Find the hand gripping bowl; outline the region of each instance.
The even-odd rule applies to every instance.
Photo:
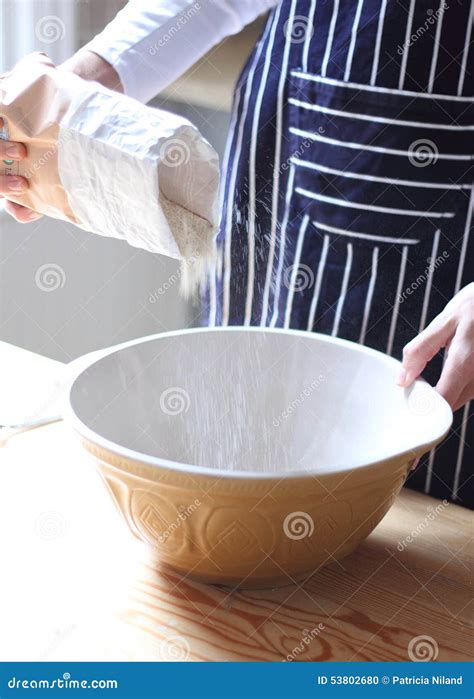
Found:
[[[413,460],[438,443],[449,430],[453,414],[444,399],[422,380],[407,391],[395,385],[400,363],[384,354],[350,342],[305,332],[274,329],[229,327],[218,329],[195,329],[152,336],[121,345],[87,366],[74,380],[70,392],[68,414],[86,449],[92,454],[114,498],[134,534],[155,547],[162,564],[200,581],[256,588],[281,585],[304,579],[319,567],[352,551],[380,522],[402,486]]]

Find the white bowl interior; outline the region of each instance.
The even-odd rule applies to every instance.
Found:
[[[72,417],[80,432],[115,451],[126,451],[128,456],[145,457],[154,464],[169,461],[203,468],[260,473],[313,471],[324,472],[361,466],[428,445],[441,437],[448,429],[452,418],[449,406],[430,386],[420,380],[408,391],[395,385],[400,363],[384,355],[355,344],[315,334],[294,331],[229,328],[225,329],[204,329],[165,334],[127,344],[91,364],[74,380],[70,395]]]

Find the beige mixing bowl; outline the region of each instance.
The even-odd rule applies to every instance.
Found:
[[[122,345],[92,363],[77,376],[70,390],[69,416],[84,445],[95,458],[108,487],[133,532],[155,548],[162,563],[183,574],[202,581],[247,587],[277,586],[304,579],[319,567],[348,554],[372,531],[386,513],[403,484],[412,461],[439,442],[450,428],[452,414],[448,404],[422,380],[407,391],[395,385],[400,363],[382,354],[352,343],[320,335],[287,330],[231,327],[223,329],[200,329],[161,334]]]

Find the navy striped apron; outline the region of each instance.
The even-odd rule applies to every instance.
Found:
[[[254,325],[306,329],[356,341],[400,358],[403,346],[439,314],[455,293],[474,278],[474,247],[471,240],[473,200],[474,106],[472,22],[474,2],[447,3],[430,0],[282,0],[269,17],[263,32],[237,84],[229,142],[223,170],[225,180],[217,263],[210,279],[207,300],[208,323],[212,325]],[[456,413],[452,431],[443,444],[424,458],[408,480],[408,486],[473,507],[472,457],[473,423],[470,405]],[[443,358],[440,352],[423,376],[433,384],[440,374]]]

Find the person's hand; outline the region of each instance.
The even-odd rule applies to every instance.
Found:
[[[455,411],[474,398],[474,283],[471,283],[457,293],[440,314],[416,337],[406,345],[403,351],[403,367],[397,382],[401,387],[408,387],[419,376],[429,362],[442,348],[446,349],[445,360],[441,376],[436,387],[438,391],[447,401],[451,407]]]
[[[112,66],[99,56],[86,50],[81,50],[61,65],[57,69],[73,72],[83,79],[96,81],[113,90],[123,93],[123,88],[118,74]],[[9,175],[0,177],[0,199],[16,194],[17,195],[28,188],[28,180],[23,177]],[[20,223],[27,223],[35,221],[42,217],[42,214],[13,202],[6,200],[4,209]],[[0,159],[21,161],[27,154],[27,150],[24,144],[0,140]],[[3,121],[0,116],[0,129],[3,125]]]
[[[8,197],[8,195],[16,195],[20,194],[28,188],[28,180],[23,177],[12,175],[0,175],[0,198]],[[0,160],[19,161],[26,157],[27,151],[24,144],[10,141],[0,140]],[[18,222],[25,223],[41,219],[41,215],[30,209],[7,200],[5,206],[5,210],[13,216]],[[0,117],[0,127],[3,127],[3,121]]]

